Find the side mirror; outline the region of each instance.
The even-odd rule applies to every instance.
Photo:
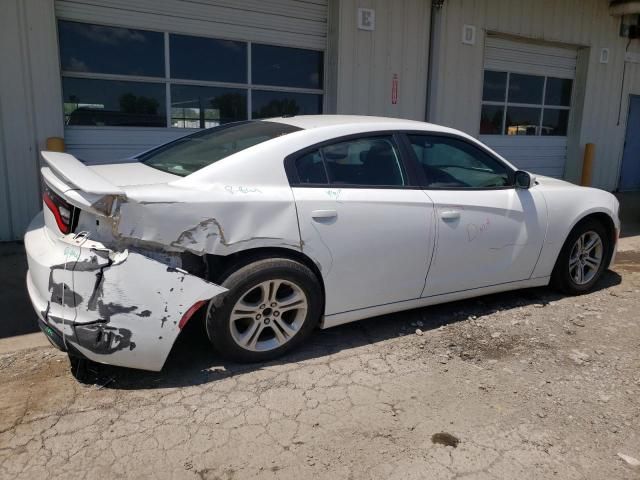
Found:
[[[525,189],[529,189],[532,184],[532,177],[528,172],[524,171],[516,171],[514,177],[515,188]]]

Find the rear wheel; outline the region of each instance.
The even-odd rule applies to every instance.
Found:
[[[226,278],[222,285],[229,290],[221,299],[217,298],[211,301],[207,313],[206,324],[208,336],[215,348],[225,357],[242,362],[255,362],[264,361],[277,357],[294,348],[307,338],[319,321],[322,305],[322,292],[318,279],[310,269],[296,261],[284,258],[273,258],[255,261],[239,268]]]
[[[552,276],[552,284],[564,293],[575,295],[585,293],[591,290],[601,276],[606,267],[610,251],[610,241],[605,228],[601,223],[594,219],[587,219],[576,226],[567,239],[556,262]]]

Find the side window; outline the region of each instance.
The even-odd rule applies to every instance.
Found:
[[[399,186],[406,185],[406,177],[402,169],[399,155],[391,137],[387,136],[379,136],[350,140],[326,146],[321,149],[330,183],[334,185]]]
[[[427,179],[427,188],[445,188],[449,189],[464,188],[483,188],[502,187],[511,185],[511,172],[507,167],[483,151],[465,141],[453,138],[424,135],[409,135],[408,138]]]
[[[327,174],[322,160],[322,156],[319,150],[317,150],[306,154],[296,160],[296,169],[298,174],[299,182],[303,184],[328,184]]]

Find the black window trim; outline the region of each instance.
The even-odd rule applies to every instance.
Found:
[[[424,190],[424,183],[420,177],[416,167],[416,160],[411,158],[406,144],[401,135],[404,131],[396,130],[380,130],[363,132],[336,137],[311,145],[286,156],[284,160],[284,166],[289,184],[292,188],[326,188],[365,189]],[[329,180],[325,165],[327,183],[302,183],[299,178],[296,166],[296,161],[303,156],[323,147],[351,140],[385,136],[390,137],[397,151],[400,163],[406,177],[407,185],[392,185],[341,184],[332,184]]]
[[[406,130],[401,132],[404,138],[403,140],[409,149],[409,155],[421,179],[421,185],[424,190],[476,191],[491,190],[501,190],[516,189],[514,178],[516,170],[494,154],[483,145],[472,142],[462,136],[450,133],[442,132],[436,132],[421,130],[415,130],[408,131]],[[428,185],[428,180],[412,147],[409,139],[409,135],[419,135],[440,138],[451,138],[462,142],[470,147],[479,151],[487,155],[506,169],[509,176],[509,185],[493,187],[459,187],[455,188],[447,187],[433,187]]]
[[[338,137],[311,145],[286,156],[284,160],[285,171],[291,187],[304,188],[335,188],[398,189],[433,190],[471,191],[515,189],[514,175],[517,170],[506,163],[481,144],[477,144],[457,134],[424,130],[382,130],[380,131],[370,131]],[[401,186],[357,185],[344,184],[334,185],[329,182],[320,184],[302,183],[299,179],[295,163],[297,159],[324,146],[347,141],[351,139],[371,137],[374,136],[392,136],[399,153],[401,163],[407,175],[408,185]],[[411,145],[408,135],[425,135],[433,137],[452,138],[463,142],[487,155],[503,166],[509,173],[509,185],[496,187],[461,187],[457,188],[443,187],[429,187],[428,181]]]

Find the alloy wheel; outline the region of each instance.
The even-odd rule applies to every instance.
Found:
[[[587,284],[594,278],[598,271],[603,260],[603,255],[604,249],[602,240],[599,234],[594,231],[588,231],[579,236],[572,248],[569,258],[569,273],[571,278],[576,284],[581,285]]]
[[[229,320],[232,339],[242,348],[250,351],[259,352],[269,351],[280,347],[291,340],[300,330],[307,316],[308,304],[307,296],[299,286],[289,280],[279,279],[274,279],[259,283],[244,292],[239,298],[231,311]]]

